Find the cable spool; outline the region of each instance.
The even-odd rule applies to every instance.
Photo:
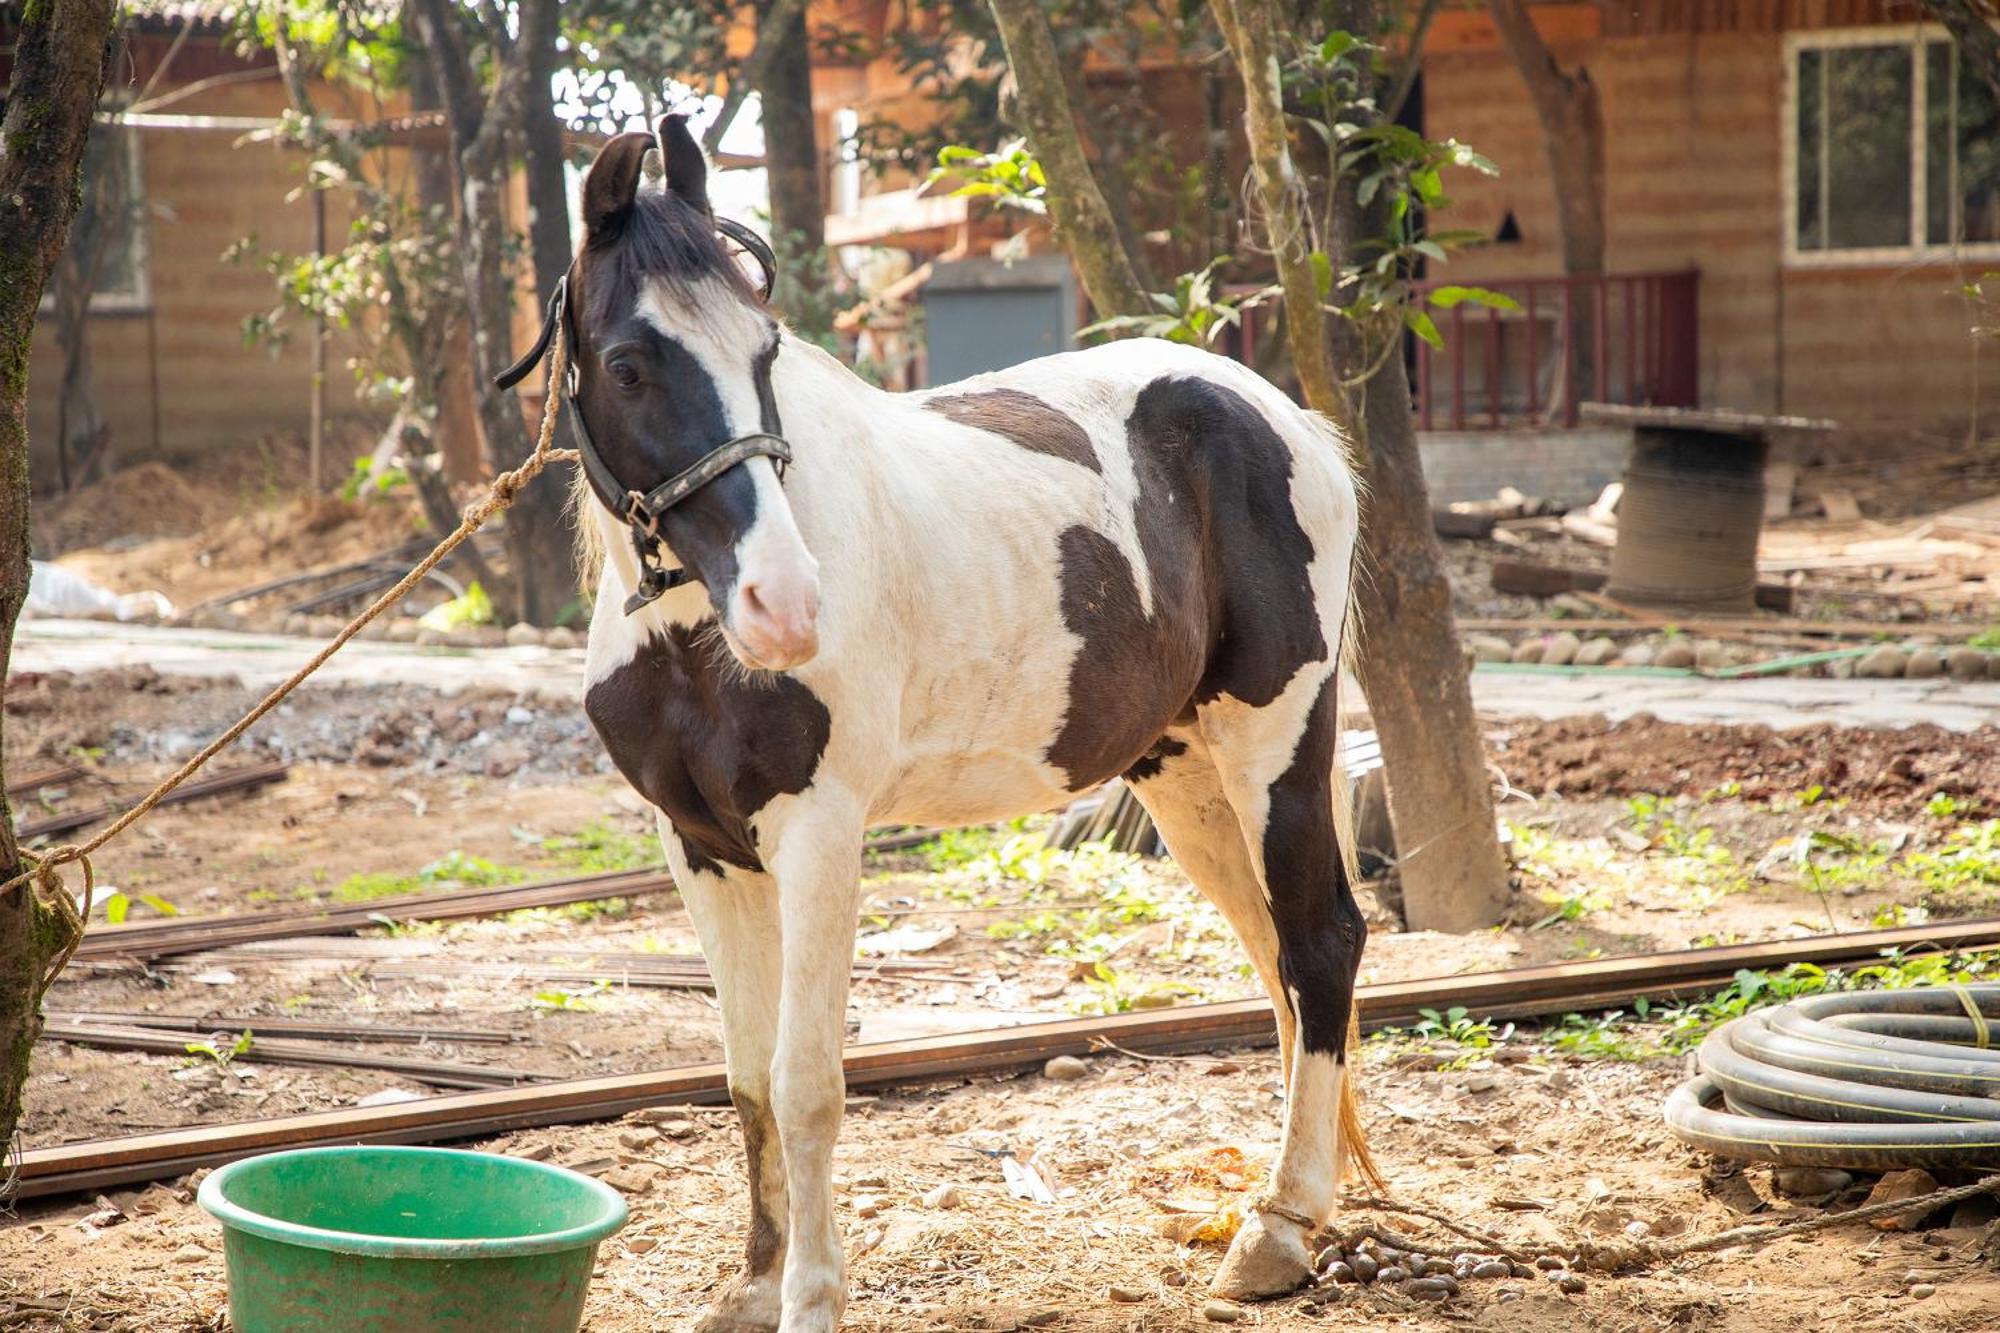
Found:
[[[1723,1156],[1778,1164],[1880,1171],[1904,1168],[1957,1169],[2000,1167],[2000,1014],[2000,984],[1822,994],[1750,1014],[1713,1031],[1698,1051],[1699,1074],[1672,1092],[1664,1109],[1668,1127],[1685,1143]]]
[[[1764,505],[1763,475],[1768,451],[1763,442],[1714,430],[1637,428],[1618,510],[1618,532],[1606,594],[1626,603],[1748,611],[1753,609],[1757,575],[1756,556]]]

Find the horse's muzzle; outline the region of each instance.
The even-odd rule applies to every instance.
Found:
[[[744,581],[736,588],[726,620],[730,633],[750,665],[767,670],[784,671],[804,664],[817,655],[819,595],[817,578],[786,577],[765,581]]]

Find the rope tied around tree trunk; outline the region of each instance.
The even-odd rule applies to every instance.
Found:
[[[45,972],[40,994],[45,993],[80,945],[95,888],[94,854],[133,825],[277,706],[373,620],[392,607],[489,520],[512,505],[524,487],[553,462],[576,462],[576,451],[552,448],[559,401],[553,390],[547,395],[535,449],[522,464],[493,478],[485,496],[464,508],[458,527],[446,536],[396,584],[384,592],[354,617],[293,674],[270,691],[239,720],[205,746],[103,830],[81,843],[59,845],[39,853],[19,852],[26,868],[0,885],[0,895],[32,882],[36,894],[71,927],[68,945]],[[548,385],[560,386],[567,371],[568,351],[562,329],[557,328],[552,344]],[[70,862],[80,865],[83,879],[82,911],[57,871]]]

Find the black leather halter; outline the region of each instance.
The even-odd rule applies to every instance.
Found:
[[[561,391],[587,483],[600,503],[629,526],[640,570],[639,586],[622,606],[628,616],[694,578],[686,568],[665,566],[659,524],[661,516],[736,466],[758,456],[774,458],[781,479],[792,458],[770,387],[768,361],[760,367],[757,382],[762,428],[722,442],[685,470],[644,492],[620,482],[594,444],[578,402],[579,373],[573,359]],[[566,327],[572,270],[559,281],[547,305],[544,323],[534,345],[518,360],[495,378],[494,385],[503,390],[514,387],[545,359],[559,328]],[[715,228],[748,252],[764,271],[761,295],[768,300],[775,277],[775,258],[768,244],[740,223],[718,217]]]

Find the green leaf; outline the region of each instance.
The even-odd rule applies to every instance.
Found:
[[[1363,44],[1361,40],[1350,32],[1342,30],[1334,30],[1322,42],[1319,49],[1320,60],[1331,63]]]
[[[1432,289],[1428,294],[1429,303],[1437,308],[1448,309],[1466,303],[1502,310],[1520,310],[1520,304],[1511,296],[1485,288],[1473,286],[1448,285]]]
[[[1434,322],[1426,312],[1414,306],[1406,306],[1404,310],[1404,322],[1411,331],[1435,349],[1443,350],[1446,345]]]
[[[1313,271],[1316,291],[1322,302],[1329,297],[1333,289],[1334,275],[1332,260],[1326,252],[1315,250],[1309,254],[1308,259]]]
[[[179,909],[172,903],[156,895],[148,894],[140,894],[138,900],[152,908],[162,916],[171,917],[180,915]]]
[[[108,922],[113,925],[123,924],[127,919],[132,901],[129,896],[121,892],[111,894],[106,903],[106,917]]]
[[[1420,240],[1415,242],[1412,248],[1419,253],[1439,263],[1448,262],[1448,256],[1445,250],[1432,240]]]

